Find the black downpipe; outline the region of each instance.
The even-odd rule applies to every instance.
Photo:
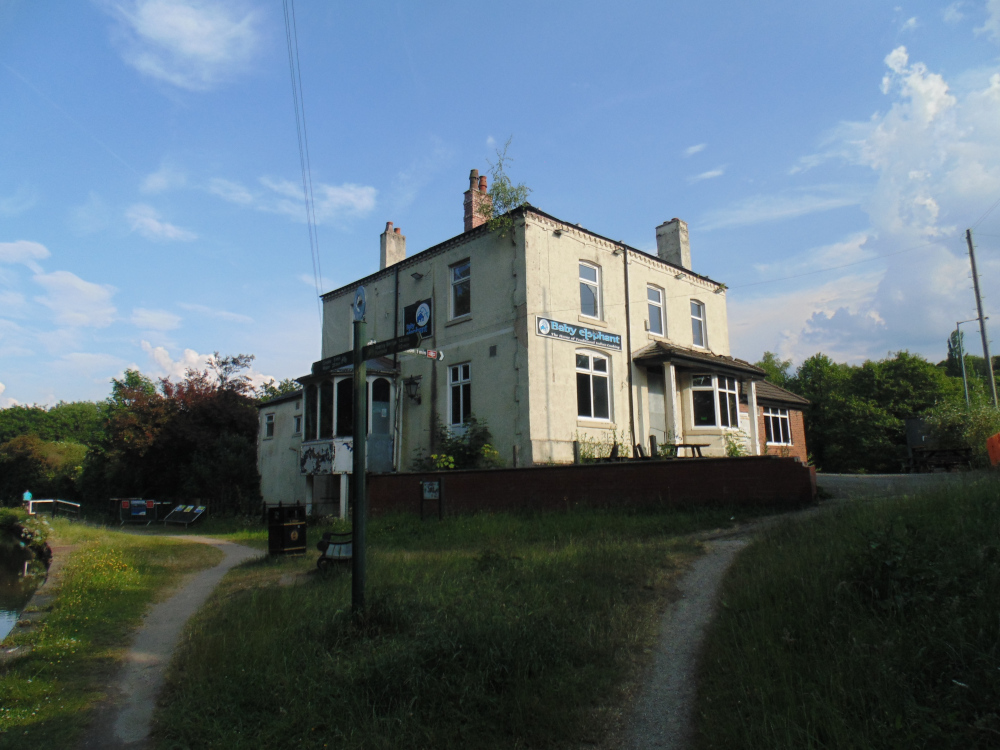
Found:
[[[633,367],[631,359],[631,349],[630,296],[628,258],[628,247],[621,245],[623,253],[625,293],[626,335],[626,360],[628,385],[629,421],[631,444],[631,451],[635,451],[636,441],[634,418],[633,385]]]

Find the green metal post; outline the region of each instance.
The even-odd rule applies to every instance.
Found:
[[[366,471],[367,406],[366,364],[362,355],[362,349],[365,342],[366,325],[363,319],[354,321],[354,398],[353,451],[354,511],[352,515],[352,538],[353,544],[352,567],[352,610],[356,613],[363,612],[365,603],[366,563],[366,526],[367,516]]]

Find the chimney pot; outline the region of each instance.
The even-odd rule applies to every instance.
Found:
[[[469,231],[485,223],[488,217],[484,217],[480,212],[480,206],[489,205],[491,200],[487,190],[487,176],[480,176],[477,168],[470,171],[470,186],[464,195],[464,231]]]
[[[487,192],[487,176],[483,175],[479,177],[478,188],[480,192]]]
[[[393,228],[393,222],[386,222],[386,231],[380,235],[380,271],[399,262],[406,258],[405,237],[401,233],[401,229],[397,227]]]
[[[688,228],[686,222],[674,217],[671,221],[665,222],[656,228],[657,255],[663,260],[674,265],[691,270],[691,260]]]
[[[477,187],[479,180],[479,176],[478,169],[472,169],[470,173],[470,189],[473,190],[477,189]]]

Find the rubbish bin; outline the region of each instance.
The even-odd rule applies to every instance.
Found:
[[[268,530],[268,550],[270,555],[290,555],[305,554],[306,548],[306,506],[299,503],[292,505],[284,505],[280,503],[275,506],[265,506]]]

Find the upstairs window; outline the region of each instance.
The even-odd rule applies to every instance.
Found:
[[[788,409],[764,408],[764,423],[767,444],[792,445],[790,429]]]
[[[295,415],[293,423],[294,425],[293,430],[293,434],[300,435],[302,431],[302,415]]]
[[[609,377],[609,363],[607,358],[596,354],[577,351],[576,356],[576,366],[578,409],[578,417],[591,419],[610,420]]]
[[[579,268],[581,315],[600,319],[601,304],[600,281],[600,270],[597,266],[581,262]]]
[[[305,431],[304,440],[316,440],[317,424],[317,390],[316,386],[311,384],[306,387],[305,392]]]
[[[264,438],[274,438],[275,420],[275,414],[265,414],[264,431]]]
[[[454,427],[463,425],[471,415],[471,367],[470,362],[449,367],[450,405],[450,425]]]
[[[471,313],[471,268],[469,259],[450,267],[451,279],[451,318],[463,316]]]
[[[339,437],[349,437],[353,435],[354,418],[354,394],[352,378],[343,378],[336,382],[336,407],[335,434]]]
[[[651,333],[663,336],[665,328],[663,313],[663,293],[662,289],[651,285],[647,287],[647,298],[649,329]]]
[[[707,348],[706,322],[705,313],[705,307],[703,303],[693,299],[690,304],[692,323],[692,333],[694,346],[703,348]]]

